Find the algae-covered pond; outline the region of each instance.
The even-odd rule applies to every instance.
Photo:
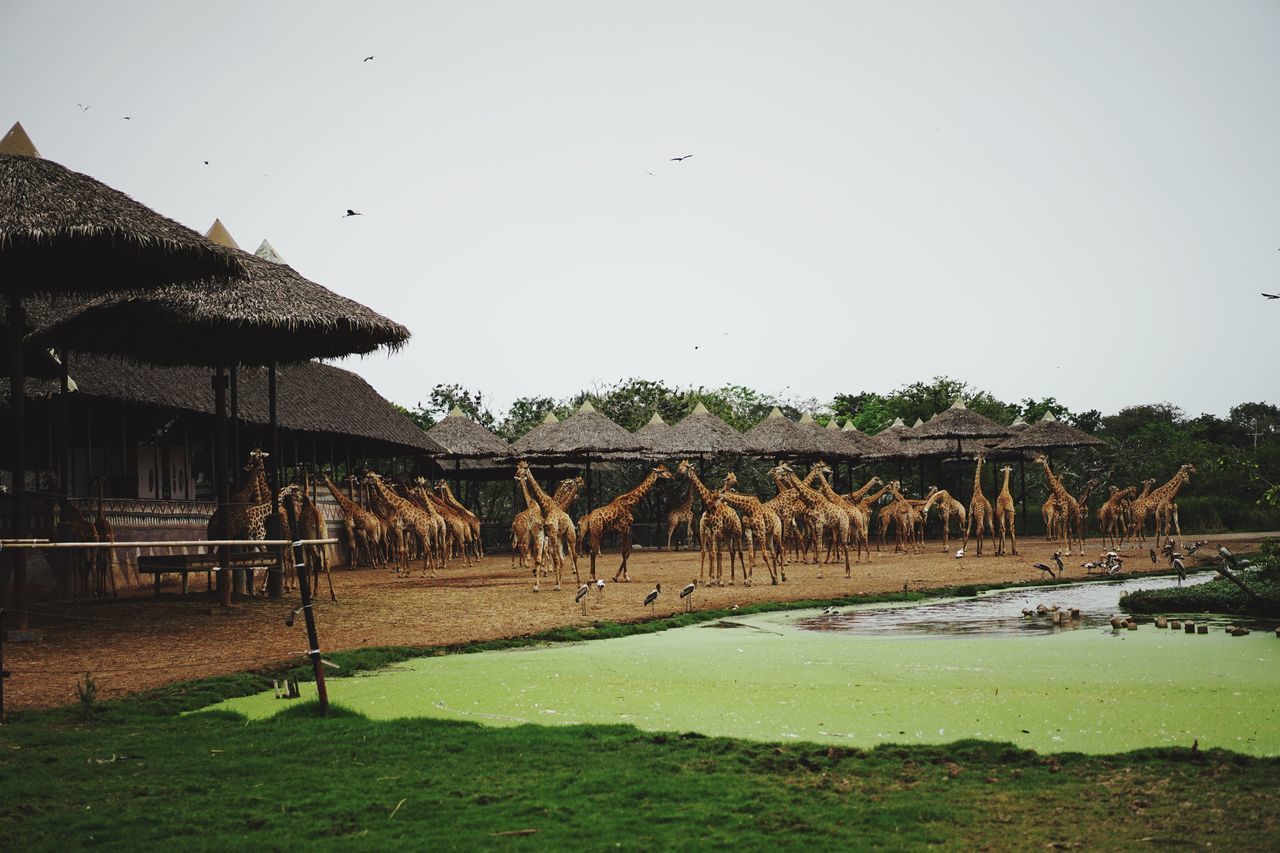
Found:
[[[869,747],[885,743],[940,743],[969,738],[1007,741],[1042,751],[1115,752],[1150,746],[1220,747],[1256,755],[1280,755],[1280,641],[1270,632],[1235,638],[1218,629],[1207,635],[1189,635],[1143,624],[1136,632],[1092,625],[1064,632],[1016,628],[1007,631],[950,633],[944,642],[929,631],[873,629],[881,613],[897,613],[897,627],[911,621],[899,606],[825,616],[815,611],[763,614],[626,638],[417,659],[374,674],[329,680],[330,700],[374,719],[426,717],[475,721],[486,725],[620,723],[654,731],[689,731],[770,741],[796,739]],[[1070,601],[1074,587],[1000,592],[997,606],[1011,609],[1012,616],[983,616],[1018,627],[1023,596],[1049,604]],[[269,694],[233,699],[216,706],[261,719],[289,706]],[[932,603],[912,609],[917,625],[986,602]],[[1115,587],[1106,593],[1113,603],[1121,592]]]

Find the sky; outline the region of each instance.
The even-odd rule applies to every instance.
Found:
[[[565,396],[592,385],[638,376],[682,386],[741,384],[769,393],[819,400],[949,375],[1008,400],[1052,396],[1076,411],[1161,401],[1220,415],[1239,401],[1280,401],[1280,303],[1259,296],[1280,291],[1280,8],[1273,0],[1082,2],[484,2],[0,2],[0,133],[20,120],[44,156],[92,176],[203,233],[217,216],[249,252],[265,237],[303,275],[409,326],[414,337],[400,353],[342,361],[391,400],[413,407],[439,382],[480,390],[499,414],[516,396]]]

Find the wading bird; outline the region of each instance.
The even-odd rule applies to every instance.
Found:
[[[1062,576],[1065,570],[1064,564],[1061,558],[1060,552],[1054,552],[1052,558],[1057,567],[1057,573],[1058,577]]]
[[[1219,544],[1218,551],[1219,554],[1226,563],[1233,567],[1236,565],[1236,560],[1231,552],[1223,545]]]
[[[597,593],[597,599],[598,605],[602,604],[603,594],[605,586],[605,581],[602,579],[598,579],[595,584],[595,586]]]
[[[576,593],[574,601],[581,604],[582,611],[585,616],[586,613],[586,604],[585,600],[591,588],[591,584],[583,584]]]
[[[697,584],[696,579],[684,587],[679,593],[679,597],[684,600],[685,610],[687,612],[691,610],[692,602],[691,596],[695,589]]]
[[[1038,569],[1043,572],[1047,572],[1051,578],[1056,577],[1053,567],[1050,566],[1042,562],[1038,562],[1033,565],[1033,567]]]
[[[1186,578],[1185,566],[1180,556],[1175,556],[1172,562],[1172,566],[1176,571],[1178,575],[1179,587]]]
[[[643,606],[649,606],[651,610],[651,616],[653,612],[655,603],[660,594],[661,588],[660,583],[656,583],[654,589],[647,594],[643,602]]]
[[[1153,548],[1149,550],[1149,554],[1152,564],[1157,564],[1158,560],[1157,555]]]

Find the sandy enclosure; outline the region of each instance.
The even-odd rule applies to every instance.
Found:
[[[305,653],[306,636],[301,617],[289,628],[283,623],[298,597],[240,599],[230,613],[211,612],[212,599],[202,592],[181,596],[175,579],[158,598],[149,591],[114,600],[32,604],[32,626],[44,629],[43,642],[5,644],[5,665],[13,674],[4,686],[7,709],[60,705],[72,702],[75,682],[91,671],[104,698],[192,678],[267,667]],[[411,577],[397,577],[384,569],[334,570],[338,602],[331,602],[322,578],[316,608],[321,649],[331,651],[381,645],[441,645],[527,635],[559,626],[603,620],[630,621],[650,618],[642,600],[658,581],[663,587],[653,612],[662,617],[684,609],[677,592],[700,572],[698,552],[639,550],[630,557],[631,584],[612,582],[620,557],[606,552],[597,562],[597,575],[607,581],[602,598],[591,592],[585,617],[573,598],[577,586],[570,568],[556,593],[553,576],[542,580],[542,592],[534,593],[530,571],[512,567],[510,554],[493,555],[467,569],[458,559],[436,577],[422,577],[417,564]],[[1055,548],[1042,539],[1022,540],[1020,557],[967,556],[959,561],[933,540],[920,555],[873,553],[871,561],[852,565],[852,578],[845,579],[843,565],[788,565],[786,583],[772,586],[767,569],[758,562],[752,586],[744,586],[740,574],[730,586],[727,558],[724,587],[701,587],[692,595],[695,609],[711,609],[752,602],[834,598],[850,594],[888,592],[972,583],[1031,581],[1042,576],[1031,564],[1049,559]],[[1251,549],[1267,534],[1232,534],[1214,538],[1240,553]],[[1094,537],[1085,556],[1067,560],[1069,578],[1086,578],[1081,562],[1095,558],[1102,544]],[[1154,570],[1145,548],[1123,550],[1132,571]],[[1207,546],[1188,565],[1207,564],[1214,550]],[[579,560],[583,580],[589,577],[589,560]],[[203,576],[193,576],[192,588],[203,588]]]

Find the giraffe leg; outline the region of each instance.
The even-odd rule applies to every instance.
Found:
[[[622,575],[627,583],[630,581],[627,565],[631,549],[631,530],[629,526],[622,533],[621,540],[622,560],[617,573],[615,573],[615,582],[619,575]]]

